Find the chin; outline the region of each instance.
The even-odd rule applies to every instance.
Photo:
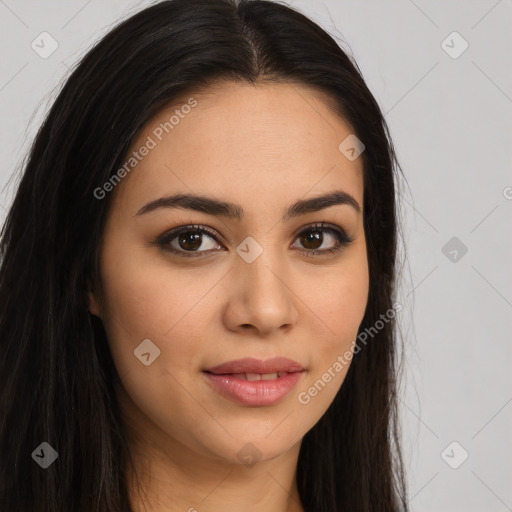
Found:
[[[233,434],[233,438],[227,434],[216,442],[210,437],[208,445],[203,441],[204,447],[217,458],[232,464],[245,465],[251,467],[256,464],[272,460],[278,458],[287,452],[303,439],[299,435],[296,441],[285,431],[279,433],[275,432],[269,436],[267,431],[263,434],[252,429],[247,429],[241,434],[237,435],[228,429]]]

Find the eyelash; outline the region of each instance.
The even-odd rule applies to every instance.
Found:
[[[215,233],[205,226],[193,225],[187,225],[173,230],[164,234],[157,239],[154,243],[165,251],[170,252],[179,256],[188,257],[201,257],[205,254],[211,251],[189,251],[177,250],[169,246],[169,243],[182,233],[191,232],[199,232],[207,235],[220,244]],[[317,255],[323,256],[339,252],[353,241],[353,238],[349,236],[341,229],[333,227],[325,223],[317,223],[301,231],[297,236],[319,231],[325,232],[333,234],[336,240],[336,247],[330,249],[316,250],[310,250],[306,249],[302,251],[308,256]]]

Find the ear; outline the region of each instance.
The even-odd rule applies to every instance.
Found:
[[[101,318],[101,311],[93,289],[89,279],[88,281],[88,299],[89,305],[88,309],[90,313],[100,318]]]

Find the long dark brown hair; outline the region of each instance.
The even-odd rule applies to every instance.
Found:
[[[31,146],[16,194],[3,226],[0,252],[0,510],[8,512],[126,512],[130,510],[124,468],[132,462],[114,390],[116,374],[101,321],[88,312],[87,282],[98,282],[98,252],[112,193],[99,201],[94,194],[122,164],[129,147],[147,121],[178,97],[221,80],[251,83],[284,82],[308,85],[323,93],[334,111],[344,118],[364,145],[364,223],[370,275],[369,297],[360,332],[371,327],[394,305],[398,223],[395,190],[399,167],[384,117],[355,63],[329,34],[297,10],[278,2],[259,0],[168,0],[146,8],[117,25],[90,50],[70,74],[49,111]],[[297,482],[302,505],[307,512],[393,512],[407,509],[406,488],[400,445],[397,400],[398,349],[395,319],[390,319],[354,357],[342,387],[324,416],[303,438],[297,466]],[[48,442],[60,455],[46,471],[33,461],[32,452],[43,442]]]

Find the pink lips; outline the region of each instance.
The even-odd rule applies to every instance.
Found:
[[[297,384],[305,370],[303,366],[296,362],[286,358],[279,357],[263,361],[252,358],[246,358],[227,362],[208,369],[203,372],[209,383],[223,396],[243,405],[252,406],[266,406],[275,404],[285,397]]]

